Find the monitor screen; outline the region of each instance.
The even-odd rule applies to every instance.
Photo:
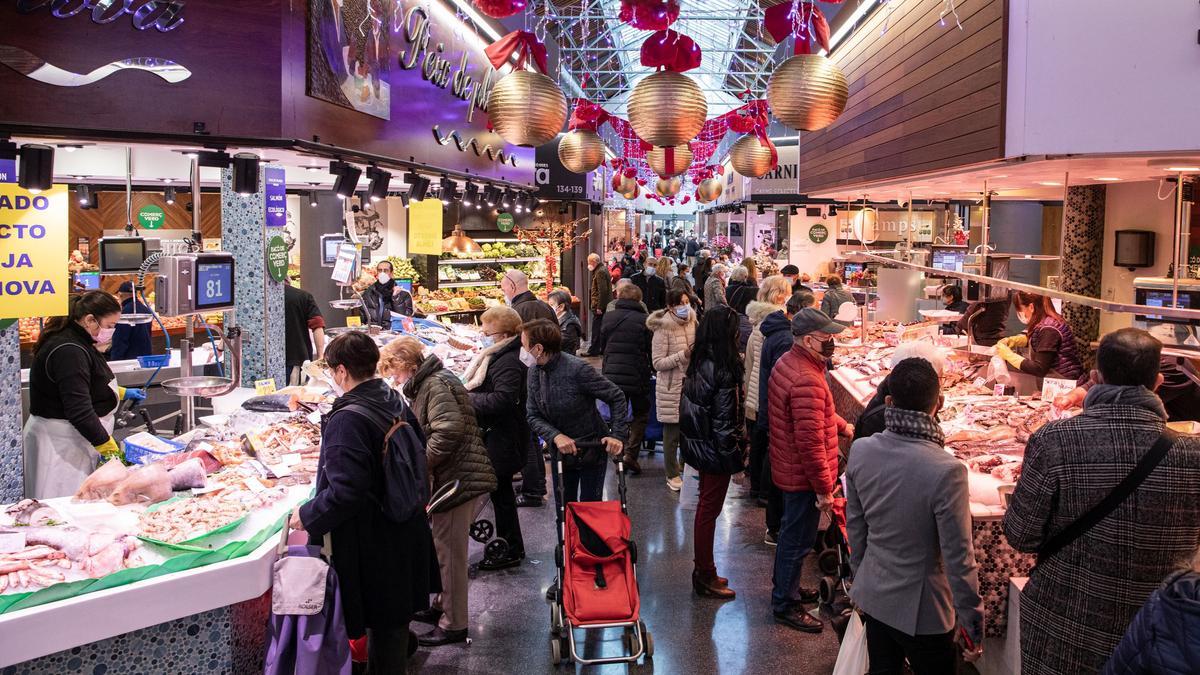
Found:
[[[345,240],[341,235],[328,235],[322,237],[321,241],[322,245],[322,266],[329,267],[333,267],[336,262],[339,249],[341,245]]]
[[[1139,295],[1145,294],[1140,304],[1152,307],[1174,307],[1186,309],[1192,309],[1192,292],[1182,292],[1178,294],[1178,302],[1172,304],[1172,291],[1162,290],[1145,290],[1139,291]],[[1147,315],[1137,317],[1141,320],[1176,323],[1192,323],[1187,319],[1166,318],[1160,315]]]
[[[396,285],[403,290],[412,293],[413,287],[413,279],[404,278],[402,279],[396,279]]]
[[[965,259],[965,252],[959,251],[934,250],[932,254],[932,268],[948,271],[962,272]]]
[[[198,262],[196,270],[196,309],[201,310],[230,306],[234,305],[233,292],[233,264],[231,260],[216,262]]]
[[[105,274],[137,272],[142,264],[146,257],[146,241],[139,237],[129,237],[127,238],[106,238],[100,240],[100,271]]]
[[[96,290],[100,288],[100,276],[99,272],[80,272],[75,274],[74,280],[76,289],[81,290]]]
[[[844,273],[846,276],[863,271],[863,263],[846,263],[844,267]]]

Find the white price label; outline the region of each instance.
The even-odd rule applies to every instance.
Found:
[[[23,550],[26,546],[26,540],[24,532],[17,531],[11,532],[0,532],[0,553],[15,553]]]

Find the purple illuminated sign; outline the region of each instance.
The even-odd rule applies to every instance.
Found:
[[[90,11],[92,21],[98,24],[107,24],[115,21],[125,14],[131,15],[132,25],[140,31],[152,27],[161,32],[167,32],[177,28],[185,22],[182,15],[185,0],[17,0],[16,8],[19,13],[26,14],[45,8],[56,18],[68,18],[85,11]]]
[[[17,174],[16,170],[17,166],[15,159],[0,159],[0,183],[15,183],[17,180]]]
[[[266,227],[286,227],[287,214],[285,172],[283,167],[267,166],[264,171],[265,185],[264,189],[266,214],[265,219]]]

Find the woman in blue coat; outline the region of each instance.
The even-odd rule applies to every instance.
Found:
[[[1154,592],[1135,618],[1105,668],[1104,675],[1188,675],[1200,673],[1200,554],[1190,569],[1178,572],[1167,578],[1163,587]]]

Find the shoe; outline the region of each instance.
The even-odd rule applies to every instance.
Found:
[[[674,477],[676,478],[671,478],[666,481],[668,488],[674,492],[680,492],[682,487],[682,479],[678,477]]]
[[[539,497],[521,494],[516,499],[516,507],[540,507],[544,505],[544,500]]]
[[[801,587],[799,590],[800,603],[813,603],[818,601],[820,597],[819,591],[817,589],[805,588]]]
[[[486,571],[496,571],[519,566],[524,556],[523,554],[517,555],[510,554],[497,558],[484,558],[477,566],[479,570]]]
[[[823,628],[823,623],[802,610],[790,610],[786,612],[774,612],[773,615],[775,623],[787,626],[801,632],[816,634],[822,632]]]
[[[716,576],[715,581],[722,586],[728,587],[728,579],[720,576]]]
[[[726,585],[720,584],[715,576],[706,578],[694,571],[692,575],[692,584],[694,592],[699,596],[725,600],[731,600],[736,597],[736,593]]]
[[[431,608],[414,613],[411,620],[415,622],[428,624],[437,626],[436,625],[443,613],[441,609]]]
[[[769,546],[777,546],[777,533],[768,530],[764,537],[764,543]]]
[[[456,643],[465,642],[467,638],[468,633],[467,629],[455,630],[445,630],[440,627],[435,627],[432,631],[418,638],[418,645],[430,647],[439,646]]]

